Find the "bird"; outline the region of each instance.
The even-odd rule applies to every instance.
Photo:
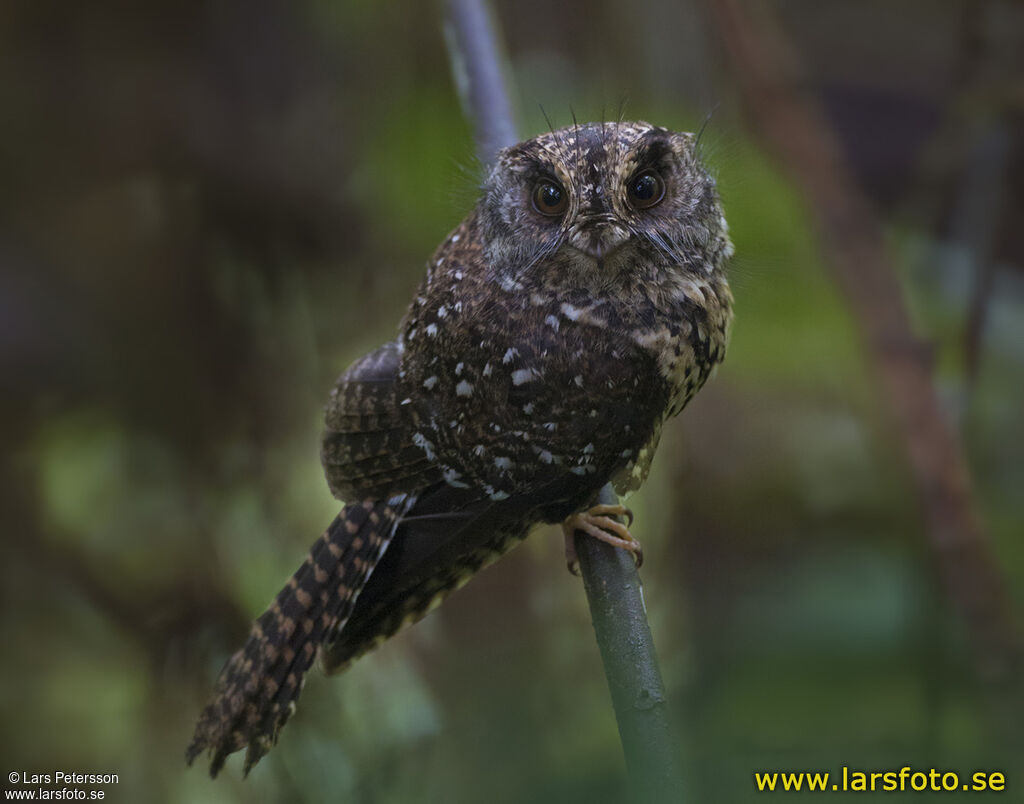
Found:
[[[577,569],[572,531],[581,531],[642,557],[640,545],[629,530],[633,515],[622,505],[597,505],[597,493],[609,482],[624,499],[645,481],[665,422],[685,407],[725,357],[734,306],[726,272],[733,250],[715,179],[702,160],[697,136],[642,122],[581,123],[541,134],[498,152],[472,211],[437,248],[394,339],[354,362],[337,380],[326,406],[321,458],[330,491],[346,504],[222,670],[212,700],[203,710],[185,756],[189,764],[206,751],[215,777],[229,754],[246,749],[245,775],[274,744],[295,707],[306,673],[318,656],[325,672],[337,672],[427,612],[542,523],[562,523],[570,571]]]

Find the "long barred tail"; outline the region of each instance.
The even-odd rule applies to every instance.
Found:
[[[338,634],[350,614],[358,596],[391,539],[398,520],[412,500],[399,498],[386,502],[367,502],[346,506],[312,547],[306,561],[277,595],[271,607],[255,621],[245,645],[232,656],[218,678],[215,696],[202,712],[186,756],[189,765],[206,749],[211,755],[210,776],[216,776],[229,754],[246,747],[245,774],[275,744],[280,730],[294,710],[305,676],[325,638]]]

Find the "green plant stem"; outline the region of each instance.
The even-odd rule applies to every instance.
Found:
[[[611,695],[634,798],[643,802],[682,802],[682,782],[681,755],[671,723],[662,679],[647,616],[640,579],[632,554],[576,531],[575,544],[596,637]],[[597,502],[612,505],[618,502],[610,483],[602,489]]]

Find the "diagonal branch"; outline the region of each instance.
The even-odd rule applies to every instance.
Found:
[[[979,656],[979,669],[988,677],[1006,678],[1020,657],[1020,641],[1007,602],[1002,577],[983,532],[972,501],[968,472],[958,437],[943,412],[936,392],[929,349],[914,334],[879,222],[847,164],[840,145],[814,102],[794,88],[801,85],[796,61],[780,29],[762,4],[743,5],[733,0],[706,0],[724,43],[741,99],[754,125],[807,198],[827,262],[858,325],[884,402],[890,410],[894,431],[914,479],[931,549],[950,595],[971,629]]]

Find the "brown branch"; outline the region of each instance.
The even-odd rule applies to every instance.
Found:
[[[1007,602],[1002,578],[972,503],[968,473],[959,440],[943,412],[935,388],[929,348],[914,335],[879,221],[849,168],[840,145],[813,99],[798,90],[803,81],[791,48],[764,4],[741,4],[733,0],[706,0],[721,36],[743,104],[753,124],[807,199],[827,262],[860,329],[884,402],[891,412],[894,429],[916,485],[930,545],[950,595],[967,622],[979,652],[979,668],[986,677],[1007,677],[1020,654],[1020,642]]]

